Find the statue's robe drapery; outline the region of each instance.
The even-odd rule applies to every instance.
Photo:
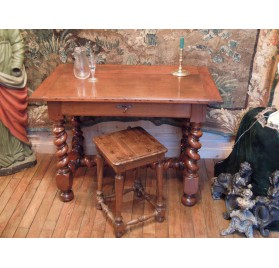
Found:
[[[23,63],[24,57],[24,45],[20,31],[15,29],[9,30],[0,29],[0,138],[0,169],[8,167],[18,161],[23,161],[25,157],[33,154],[26,132],[27,120],[27,90],[26,83],[27,77]],[[16,75],[17,72],[20,75]]]
[[[23,142],[29,144],[27,137],[26,128],[27,122],[28,120],[26,111],[27,107],[27,88],[21,89],[22,90],[17,90],[6,88],[0,85],[0,119],[6,128],[10,130],[11,134]]]

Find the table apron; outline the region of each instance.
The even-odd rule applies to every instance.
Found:
[[[62,114],[66,115],[89,116],[112,116],[135,117],[166,117],[181,118],[190,117],[191,113],[191,104],[174,104],[144,103],[89,103],[83,103],[61,102],[61,110]]]
[[[157,117],[180,118],[188,118],[192,122],[201,123],[205,121],[206,117],[206,104],[188,104],[166,103],[136,103],[116,102],[104,103],[100,102],[96,103],[88,102],[75,102],[61,101],[54,102],[52,101],[47,103],[48,109],[49,118],[54,121],[63,119],[64,116],[108,116],[131,117]]]

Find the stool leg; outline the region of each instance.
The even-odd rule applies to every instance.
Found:
[[[157,186],[157,196],[156,209],[157,213],[156,216],[156,220],[159,222],[163,222],[165,217],[165,206],[163,202],[163,165],[160,161],[156,166],[156,170]]]
[[[142,197],[142,196],[144,189],[141,182],[140,175],[140,168],[137,168],[136,171],[136,176],[134,184],[135,191],[136,195],[138,198]]]
[[[96,193],[97,201],[96,207],[99,211],[100,210],[102,209],[101,204],[102,203],[104,202],[104,198],[102,190],[103,178],[103,173],[104,161],[101,155],[98,154],[96,158],[97,172],[97,189]]]
[[[123,235],[124,231],[124,225],[122,216],[121,211],[122,213],[122,204],[123,194],[124,182],[124,178],[122,174],[116,174],[115,179],[115,193],[116,197],[115,201],[116,205],[115,210],[115,220],[114,224],[115,226],[115,235],[116,237],[120,237]]]

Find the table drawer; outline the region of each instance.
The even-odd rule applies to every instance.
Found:
[[[127,103],[123,102],[115,103],[84,103],[62,102],[61,107],[62,114],[67,115],[92,116],[112,116],[135,117],[166,117],[181,118],[190,117],[191,113],[191,104],[156,103]]]

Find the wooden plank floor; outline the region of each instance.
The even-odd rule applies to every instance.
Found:
[[[34,167],[22,171],[13,175],[0,177],[0,237],[4,238],[23,237],[43,237],[47,238],[69,237],[73,238],[80,237],[114,237],[112,225],[102,212],[95,209],[96,169],[80,168],[76,173],[73,185],[75,197],[71,202],[64,203],[59,200],[55,179],[56,167],[56,160],[54,155],[44,154],[37,154],[38,164]],[[167,204],[166,219],[163,223],[158,223],[152,220],[135,226],[122,237],[165,238],[220,238],[220,231],[228,226],[228,221],[223,219],[222,214],[225,210],[224,200],[213,200],[210,193],[211,179],[213,175],[214,159],[201,159],[200,164],[200,181],[199,202],[193,207],[184,207],[180,201],[183,183],[181,172],[170,169],[164,172],[164,196]],[[132,192],[124,196],[123,209],[123,216],[126,221],[145,213],[150,213],[151,209],[149,204],[134,198]],[[154,194],[156,182],[154,169],[141,169],[141,176],[147,192]],[[113,171],[106,167],[104,182],[104,191],[108,193],[113,191]],[[134,172],[128,171],[125,184],[128,188],[133,184]],[[245,237],[237,233],[226,237],[235,238]],[[271,232],[270,237],[279,237],[279,232]],[[261,238],[259,232],[255,231],[253,236]]]

